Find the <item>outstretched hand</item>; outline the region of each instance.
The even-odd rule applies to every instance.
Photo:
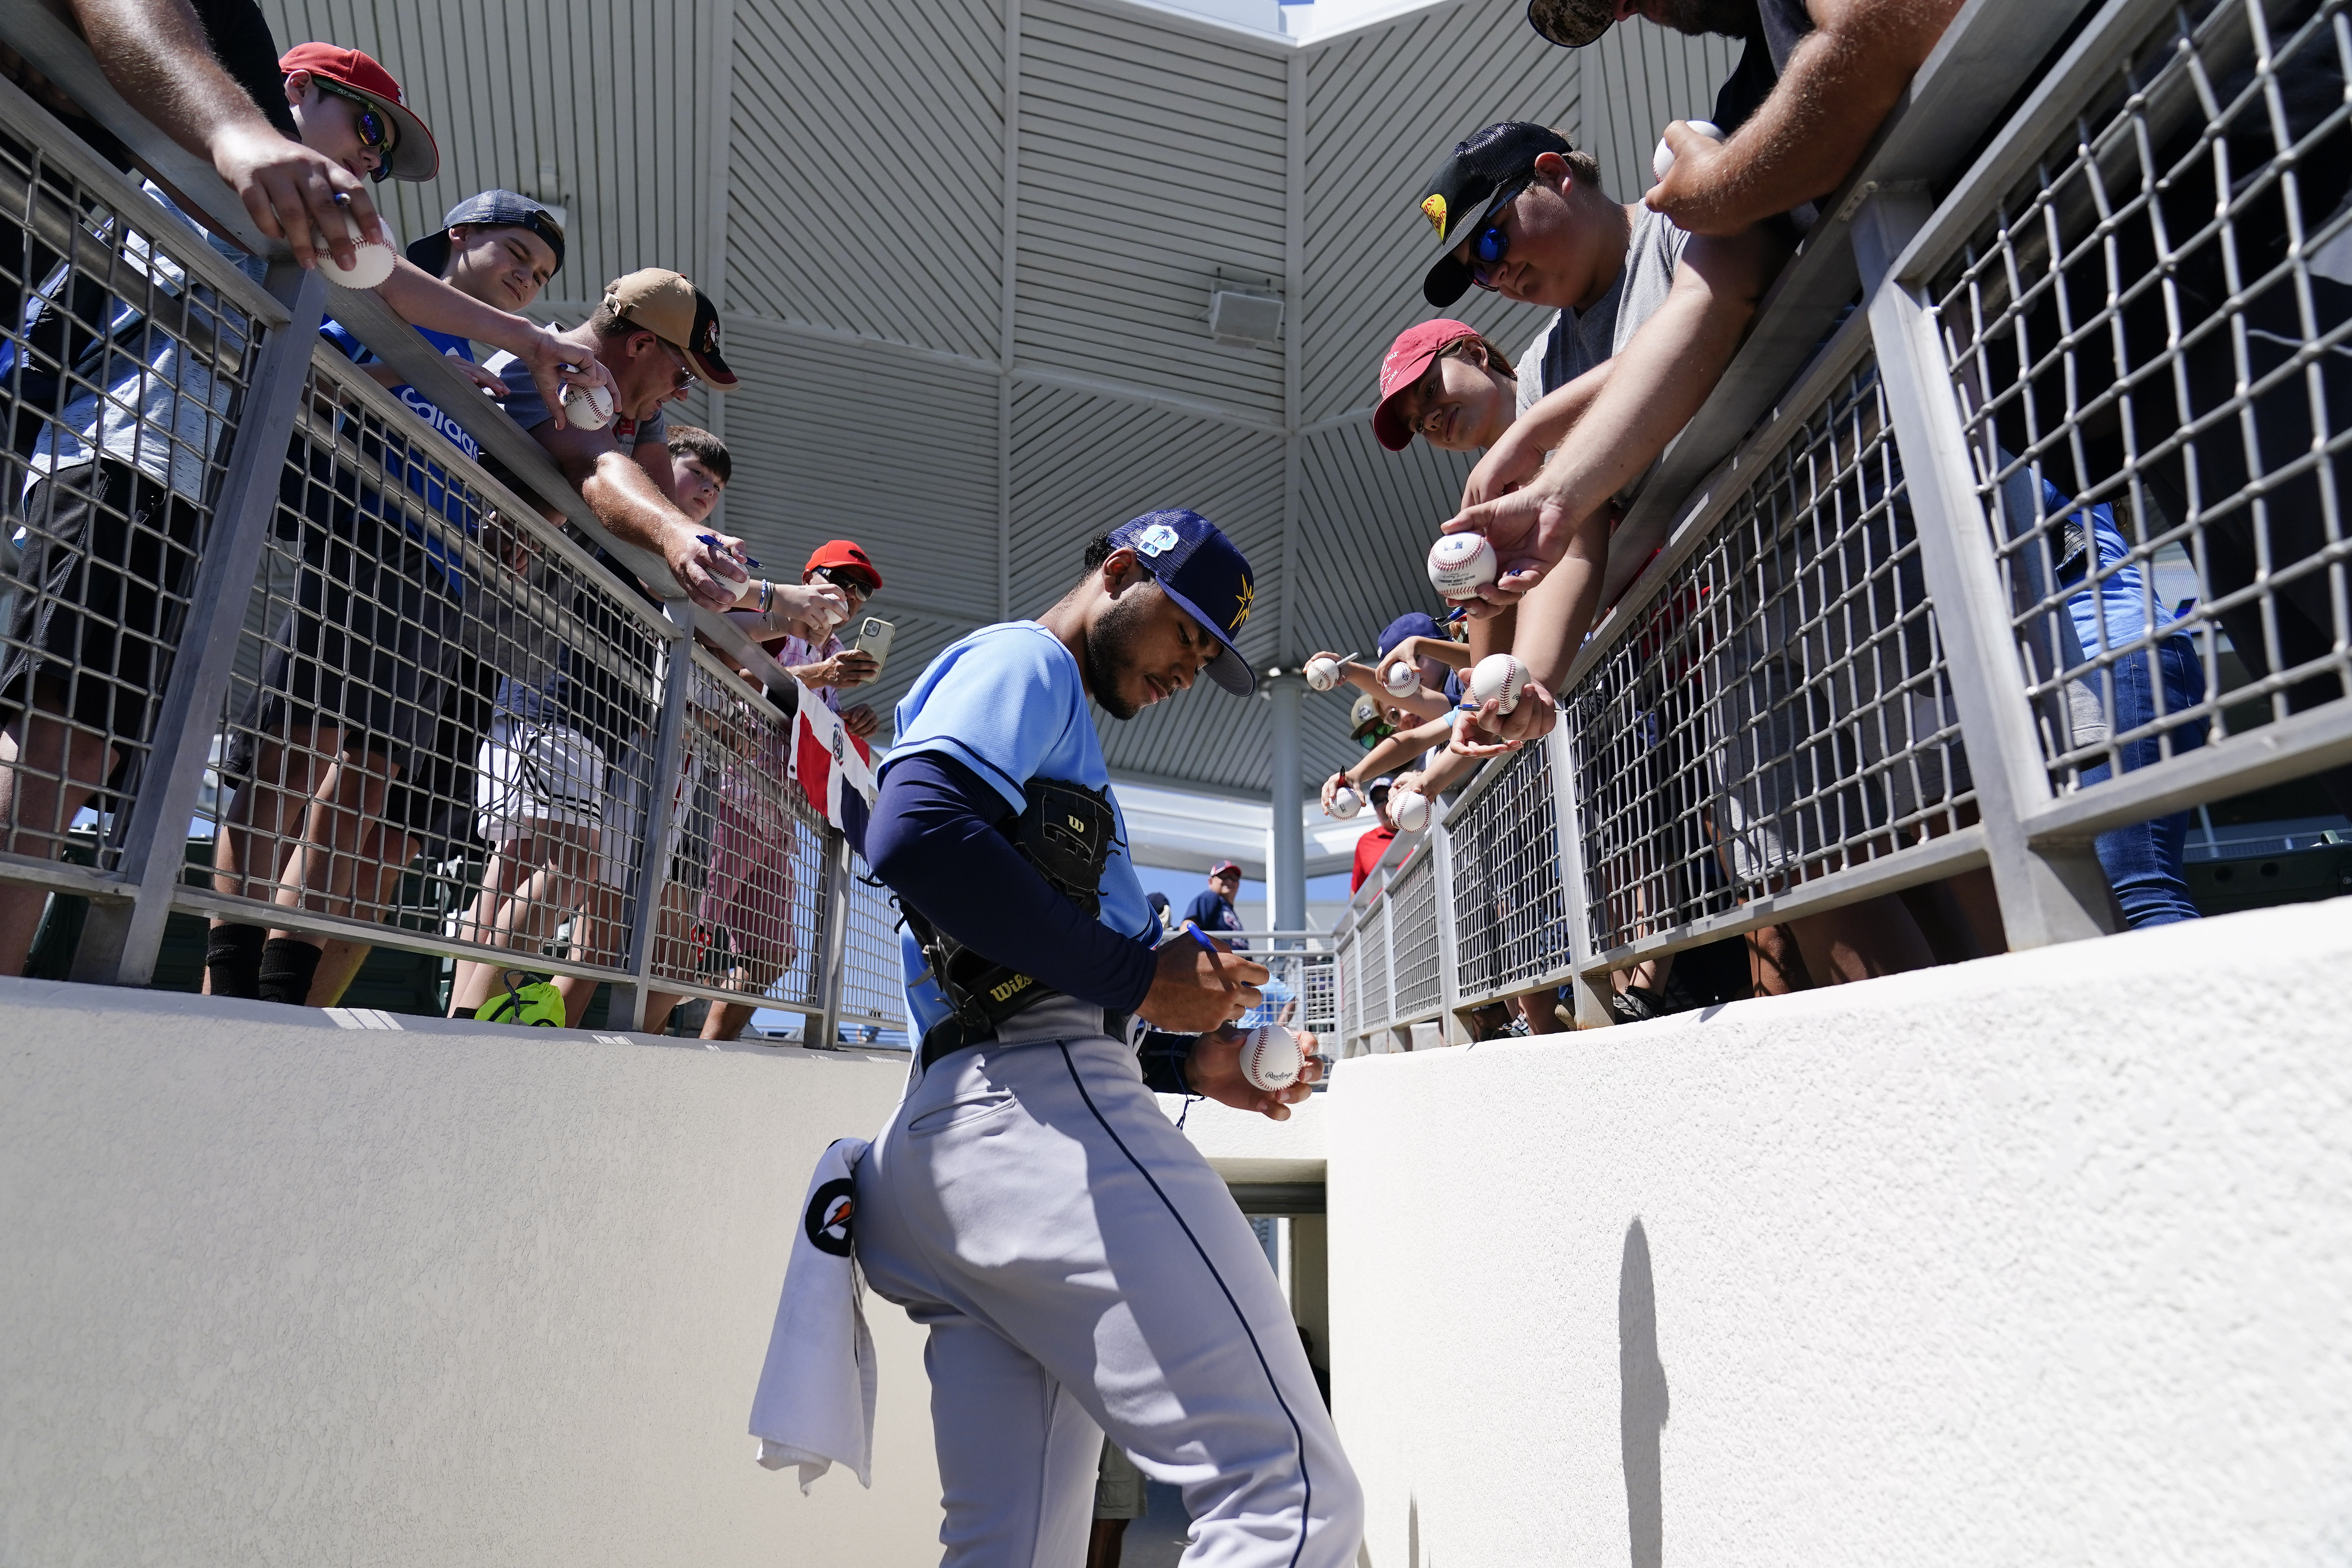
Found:
[[[1558,721],[1553,696],[1540,682],[1529,681],[1524,688],[1512,711],[1501,712],[1498,702],[1491,699],[1474,709],[1466,707],[1457,710],[1454,734],[1447,750],[1454,754],[1481,758],[1504,754],[1549,732]]]
[[[1324,1075],[1324,1060],[1317,1052],[1319,1042],[1313,1033],[1300,1030],[1296,1036],[1305,1058],[1298,1080],[1282,1090],[1264,1090],[1250,1082],[1241,1068],[1240,1054],[1247,1031],[1226,1025],[1202,1034],[1185,1065],[1185,1075],[1192,1092],[1240,1110],[1256,1111],[1278,1121],[1289,1119],[1291,1106],[1309,1098],[1312,1084]]]
[[[215,172],[232,187],[262,233],[285,241],[302,268],[315,268],[320,258],[315,241],[322,237],[337,266],[352,268],[356,254],[344,215],[356,221],[363,239],[384,244],[386,237],[365,184],[327,155],[281,135],[257,113],[250,123],[224,128],[214,134],[210,150]]]
[[[1444,533],[1472,531],[1484,534],[1496,552],[1498,571],[1496,580],[1477,589],[1478,601],[1465,601],[1473,616],[1491,616],[1514,604],[1537,584],[1568,552],[1578,519],[1539,478],[1535,483],[1494,500],[1466,506],[1441,528]]]
[[[1751,218],[1734,210],[1739,177],[1748,160],[1730,154],[1725,143],[1692,129],[1686,121],[1668,122],[1661,134],[1675,156],[1666,176],[1644,193],[1643,203],[1690,235],[1734,235],[1749,226]]]

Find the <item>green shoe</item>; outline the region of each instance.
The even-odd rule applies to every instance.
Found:
[[[564,1027],[567,1022],[564,997],[550,981],[535,980],[522,972],[506,971],[504,975],[509,990],[484,1004],[476,1014],[478,1021],[516,1024],[531,1026]]]

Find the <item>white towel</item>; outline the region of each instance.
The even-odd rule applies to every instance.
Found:
[[[842,1139],[831,1144],[818,1162],[803,1206],[764,1365],[752,1405],[750,1431],[759,1440],[758,1463],[772,1469],[798,1464],[803,1492],[835,1462],[845,1465],[869,1489],[877,1380],[874,1348],[862,1310],[863,1283],[850,1246],[855,1167],[871,1146],[862,1139]]]

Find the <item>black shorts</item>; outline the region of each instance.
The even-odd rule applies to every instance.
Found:
[[[13,718],[27,707],[35,683],[63,689],[63,710],[75,723],[120,742],[142,743],[149,737],[170,674],[209,519],[208,510],[128,464],[103,458],[58,470],[33,485],[25,500],[27,543],[17,573],[4,663],[0,663],[0,712]]]
[[[460,653],[429,742],[415,747],[411,765],[388,790],[383,809],[384,820],[427,845],[453,849],[481,843],[475,828],[478,758],[488,734],[500,677],[496,668],[471,653]]]
[[[224,772],[234,778],[251,776],[260,739],[284,737],[312,723],[342,731],[341,748],[382,754],[407,776],[421,749],[432,747],[448,689],[459,671],[460,592],[397,520],[378,516],[362,500],[359,509],[339,502],[331,528],[306,527],[293,607],[280,617],[263,658],[260,681],[236,719]]]

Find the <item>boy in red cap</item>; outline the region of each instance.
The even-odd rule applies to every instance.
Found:
[[[838,692],[877,679],[880,667],[872,656],[844,643],[837,635],[828,634],[821,642],[792,635],[778,640],[761,639],[779,662],[840,716],[848,733],[861,740],[871,736],[878,727],[878,716],[868,704],[842,708]],[[804,565],[802,581],[805,584],[829,584],[847,596],[848,617],[855,618],[871,595],[881,590],[882,579],[866,552],[852,541],[832,540],[817,547]]]

